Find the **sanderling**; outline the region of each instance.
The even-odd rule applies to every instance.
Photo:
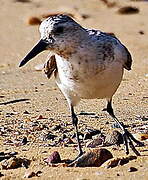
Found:
[[[45,72],[49,78],[54,72],[55,79],[58,86],[64,95],[67,100],[70,110],[71,114],[72,122],[75,128],[79,151],[79,156],[83,154],[83,153],[78,134],[78,119],[74,111],[74,106],[76,106],[81,99],[93,99],[98,98],[107,100],[107,108],[103,110],[108,112],[111,116],[119,125],[123,132],[123,136],[126,152],[128,155],[129,151],[129,145],[136,155],[140,155],[140,154],[133,145],[133,141],[140,146],[144,145],[134,138],[130,132],[126,129],[123,123],[119,122],[114,114],[112,106],[112,98],[114,94],[119,86],[122,80],[124,69],[131,70],[132,59],[130,54],[126,47],[116,38],[106,33],[102,32],[98,30],[88,29],[84,28],[76,22],[70,17],[66,15],[60,14],[61,15],[52,16],[42,22],[39,29],[41,34],[41,38],[39,41],[20,63],[21,67],[31,59],[44,50],[50,50],[51,54],[48,58],[49,58],[45,65]]]

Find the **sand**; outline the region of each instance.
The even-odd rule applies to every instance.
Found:
[[[139,179],[144,180],[148,179],[148,151],[147,140],[144,141],[146,146],[137,148],[141,154],[141,156],[123,166],[119,166],[111,169],[107,169],[103,167],[83,168],[50,167],[44,163],[43,159],[49,156],[55,149],[59,152],[62,159],[67,158],[73,159],[77,154],[76,147],[70,146],[67,147],[62,145],[57,147],[47,146],[49,142],[41,140],[43,132],[47,129],[32,129],[31,123],[37,122],[42,125],[43,124],[51,128],[59,123],[74,132],[71,122],[66,101],[56,85],[53,76],[49,81],[45,76],[43,72],[35,70],[35,66],[39,64],[44,63],[48,52],[43,53],[35,58],[22,68],[18,67],[19,62],[39,39],[38,26],[31,26],[27,24],[29,16],[39,16],[45,13],[53,13],[58,11],[71,13],[75,14],[76,20],[85,27],[99,29],[105,32],[113,32],[128,48],[132,55],[133,59],[132,71],[129,72],[125,71],[124,78],[120,86],[113,99],[113,106],[117,117],[127,125],[129,125],[129,130],[135,134],[138,127],[146,126],[147,122],[146,120],[148,109],[148,97],[147,93],[148,87],[148,56],[147,45],[148,25],[147,21],[148,13],[148,2],[140,1],[110,1],[115,3],[113,7],[108,7],[105,3],[100,0],[78,0],[74,1],[58,0],[46,0],[42,1],[36,0],[25,1],[9,0],[0,0],[0,43],[1,41],[0,52],[1,56],[0,61],[0,130],[1,134],[0,139],[0,152],[18,152],[18,157],[25,157],[33,161],[27,170],[23,167],[15,169],[0,171],[4,175],[1,179],[22,179],[26,171],[42,171],[41,176],[32,179],[53,179],[62,180],[66,179],[70,180],[74,179],[79,180],[112,179]],[[93,112],[97,117],[83,115],[78,117],[79,121],[80,130],[87,128],[96,128],[108,133],[112,128],[113,120],[102,110],[106,105],[106,101],[97,99],[88,101],[84,100],[75,108],[78,115],[81,111],[89,112]],[[118,9],[126,5],[131,5],[140,9],[139,13],[128,15],[122,15],[117,13]],[[106,148],[112,152],[114,157],[125,156],[124,148],[122,145],[119,149],[115,150],[111,147]],[[25,135],[29,139],[27,145],[16,145]],[[135,172],[128,172],[129,167],[134,167],[139,170]],[[130,155],[135,155],[131,150]],[[81,17],[85,15],[86,19]],[[44,118],[38,118],[39,116]]]

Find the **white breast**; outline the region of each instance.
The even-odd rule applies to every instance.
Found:
[[[81,61],[79,65],[79,61],[74,60],[74,59],[70,61],[64,59],[59,56],[56,55],[58,74],[56,77],[56,82],[59,87],[67,99],[76,99],[76,101],[80,101],[78,100],[82,98],[87,99],[101,98],[99,99],[106,98],[110,98],[114,94],[121,82],[123,74],[123,67],[121,63],[116,61],[114,61],[106,66],[99,64],[98,66],[98,62],[94,63],[94,61],[89,63],[90,62]]]

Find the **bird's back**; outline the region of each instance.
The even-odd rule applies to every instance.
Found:
[[[96,42],[98,50],[99,55],[101,51],[102,57],[102,61],[108,61],[110,62],[116,59],[122,61],[124,69],[131,70],[132,60],[131,54],[130,53],[126,47],[116,38],[114,34],[109,33],[105,33],[98,30],[88,29],[85,30],[89,33],[90,38],[91,36],[92,41]]]

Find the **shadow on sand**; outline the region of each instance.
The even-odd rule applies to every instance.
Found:
[[[31,99],[18,99],[14,100],[1,103],[0,104],[1,105],[5,105],[12,104],[16,103],[30,100]]]

